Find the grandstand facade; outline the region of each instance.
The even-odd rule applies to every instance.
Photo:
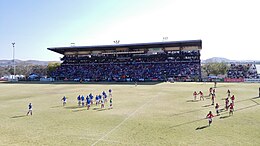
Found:
[[[202,48],[202,40],[189,40],[187,41],[177,41],[157,42],[149,43],[127,44],[104,45],[94,46],[79,46],[63,47],[49,48],[47,49],[63,55],[65,55],[61,58],[62,64],[58,69],[52,73],[52,76],[58,80],[72,80],[95,81],[165,81],[170,78],[179,81],[192,81],[201,79],[201,67],[200,52]]]

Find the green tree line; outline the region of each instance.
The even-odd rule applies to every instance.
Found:
[[[50,76],[51,72],[52,72],[57,69],[60,65],[60,63],[55,62],[51,62],[47,65],[16,65],[16,69],[15,74],[18,75],[23,75],[28,76],[32,73],[39,74],[37,75],[44,76]],[[14,70],[13,66],[0,66],[0,76],[10,75],[14,74]]]

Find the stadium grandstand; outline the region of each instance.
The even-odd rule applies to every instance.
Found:
[[[165,81],[169,79],[172,79],[176,81],[193,81],[201,79],[201,67],[200,52],[202,48],[202,40],[188,40],[186,41],[176,41],[156,42],[148,43],[126,44],[105,45],[91,46],[79,46],[61,47],[47,48],[47,49],[63,55],[61,59],[62,62],[60,67],[51,74],[56,80],[101,81]]]
[[[230,78],[234,79],[243,78],[253,79],[257,79],[259,78],[258,71],[259,73],[258,69],[259,70],[257,65],[254,64],[256,63],[250,64],[239,64],[231,63],[229,70],[227,72],[227,77]]]

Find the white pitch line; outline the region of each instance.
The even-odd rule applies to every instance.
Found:
[[[111,140],[107,140],[103,139],[102,141],[103,141],[111,143],[123,144],[128,145],[134,145],[134,143],[128,143],[117,141]],[[87,138],[83,137],[85,138],[79,138],[82,139],[93,140],[97,140],[99,139]]]
[[[151,99],[138,108],[132,113],[127,117],[120,123],[106,134],[99,139],[94,143],[90,146],[92,146],[96,145],[98,142],[102,140],[108,135],[114,131],[119,127],[132,116],[140,109],[150,102],[153,98],[151,98]]]

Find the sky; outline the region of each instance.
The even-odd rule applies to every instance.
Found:
[[[158,42],[162,41],[164,37],[168,37],[168,41],[193,40],[202,39],[202,44],[201,59],[205,59],[213,57],[222,57],[234,60],[260,60],[260,48],[258,42],[260,42],[260,0],[219,0],[215,1],[207,0],[0,0],[0,60],[13,58],[13,48],[12,43],[15,42],[15,58],[22,60],[58,61],[62,56],[46,49],[50,47],[63,47],[70,46],[74,42],[76,46],[97,45],[106,45],[113,44],[113,40],[120,40],[120,44]]]

